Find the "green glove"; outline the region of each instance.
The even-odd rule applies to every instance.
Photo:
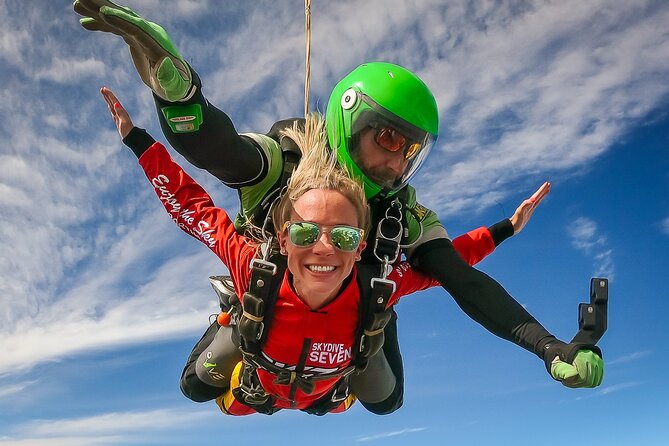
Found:
[[[590,388],[599,386],[603,379],[604,367],[604,363],[601,357],[594,352],[589,350],[579,350],[571,364],[563,361],[557,355],[553,360],[550,368],[550,372],[553,378],[562,382],[563,385],[573,388],[586,387]]]
[[[186,100],[192,96],[195,91],[192,81],[192,75],[190,69],[175,47],[166,31],[160,25],[146,20],[127,7],[119,6],[108,0],[75,0],[73,5],[74,11],[83,16],[80,22],[86,30],[108,32],[121,36],[129,46],[133,62],[143,82],[157,95],[166,101],[173,102]]]

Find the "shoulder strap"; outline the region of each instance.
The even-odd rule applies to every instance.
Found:
[[[280,134],[282,131],[297,124],[298,129],[303,130],[306,122],[304,118],[288,118],[290,119],[281,120],[274,123],[266,135],[278,142],[282,152],[284,162],[283,173],[276,188],[280,190],[284,188],[301,158],[301,152],[295,141]]]
[[[267,218],[270,212],[271,206],[280,195],[287,184],[294,170],[299,163],[301,157],[301,153],[296,143],[291,139],[281,135],[281,131],[292,126],[297,122],[298,128],[304,128],[305,122],[305,118],[291,118],[275,122],[272,126],[270,130],[266,135],[274,140],[278,143],[282,153],[283,161],[283,166],[282,173],[276,183],[272,186],[271,190],[256,209],[253,214],[252,219],[258,227],[267,227]],[[257,223],[263,222],[263,225]]]
[[[384,329],[392,315],[391,309],[386,307],[395,288],[395,283],[387,279],[379,278],[379,265],[358,264],[357,269],[357,281],[360,292],[361,303],[360,308],[360,321],[356,341],[354,345],[353,362],[357,369],[363,370],[366,366],[368,359],[375,354],[382,348],[384,341]]]
[[[255,258],[251,263],[251,276],[248,289],[243,296],[243,310],[239,320],[238,326],[240,338],[240,346],[244,352],[253,355],[260,353],[262,344],[265,338],[278,291],[283,279],[287,265],[285,257],[277,253],[269,255],[269,261]]]

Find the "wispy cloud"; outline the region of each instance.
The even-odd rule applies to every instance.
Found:
[[[362,442],[379,440],[391,437],[419,432],[427,430],[427,427],[420,427],[416,428],[407,428],[400,430],[394,431],[373,435],[361,437],[356,439],[357,442]]]
[[[7,385],[0,387],[0,400],[6,398],[7,398],[20,393],[35,383],[37,381],[25,381],[10,385]]]
[[[661,230],[665,235],[669,235],[669,217],[668,217],[661,221],[660,226]]]
[[[165,409],[141,412],[127,412],[109,413],[87,417],[69,419],[49,420],[36,420],[27,422],[14,426],[10,435],[0,439],[0,445],[22,445],[49,446],[72,445],[110,445],[134,443],[145,437],[145,432],[162,432],[163,436],[166,428],[172,431],[190,429],[193,423],[202,423],[214,416],[220,416],[209,408],[205,409],[185,411],[181,408]]]
[[[583,396],[578,396],[575,400],[580,400],[603,396],[607,395],[624,390],[640,386],[644,384],[644,382],[635,381],[629,382],[615,384],[610,386],[604,386],[597,389],[597,391],[593,392]]]
[[[600,277],[606,277],[613,281],[614,276],[613,251],[609,246],[606,236],[600,233],[596,223],[592,220],[586,217],[578,217],[566,228],[570,236],[572,245],[586,254],[592,257],[595,262],[594,269],[595,276]]]
[[[645,351],[640,351],[632,353],[628,355],[611,360],[607,360],[606,365],[609,366],[627,363],[636,361],[651,355],[654,353],[650,350],[643,350]]]
[[[104,258],[79,277],[81,282],[71,284],[71,289],[61,295],[51,296],[22,313],[16,305],[10,310],[16,317],[5,325],[0,333],[5,352],[0,360],[0,373],[18,373],[33,366],[35,352],[40,351],[39,361],[48,361],[93,349],[112,348],[157,340],[174,339],[202,331],[207,324],[207,315],[216,310],[214,294],[206,284],[206,276],[200,268],[210,271],[225,271],[211,253],[206,252],[163,261],[146,278],[133,273],[132,268],[144,269],[138,265],[142,256],[152,251],[141,249],[142,243],[133,237],[128,238],[138,243],[134,246],[124,246],[122,242],[113,249],[110,257],[124,259],[123,267]],[[104,271],[98,271],[96,265],[105,266]],[[155,238],[148,243],[155,243]]]
[[[602,388],[598,390],[597,395],[606,395],[623,390],[630,388],[637,387],[644,384],[643,382],[628,382],[624,383],[619,383],[614,385],[602,387]]]
[[[492,191],[507,193],[505,187],[522,178],[532,178],[537,183],[552,172],[577,170],[609,149],[628,126],[658,105],[669,89],[659,74],[668,70],[669,47],[662,30],[669,17],[668,10],[655,11],[653,2],[626,3],[564,1],[557,3],[535,2],[519,7],[507,2],[478,3],[465,7],[457,3],[441,12],[431,11],[434,17],[443,21],[445,31],[427,45],[431,48],[442,48],[440,58],[427,60],[421,73],[435,90],[443,111],[442,135],[439,146],[440,158],[432,161],[418,177],[419,190],[427,203],[446,214],[465,208],[489,207],[495,200],[487,195]],[[651,60],[653,53],[664,60]],[[640,71],[632,67],[643,65]]]

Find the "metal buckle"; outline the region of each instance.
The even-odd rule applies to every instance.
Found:
[[[341,386],[336,386],[331,398],[332,403],[339,403],[343,401],[348,397],[349,393],[348,383],[347,385],[343,386],[344,390],[343,390],[340,395],[339,390]]]
[[[395,292],[396,290],[396,284],[394,281],[384,278],[372,278],[371,281],[371,286],[373,290],[376,283],[383,287],[387,287],[391,288],[391,294]]]
[[[272,276],[277,274],[277,265],[272,262],[262,259],[255,258],[251,260],[251,261],[249,266],[251,270],[257,268],[265,272],[270,272]]]
[[[394,263],[398,258],[400,251],[400,243],[402,238],[403,228],[401,220],[402,216],[401,211],[402,205],[396,198],[386,210],[385,215],[379,222],[377,226],[376,237],[373,251],[375,256],[379,261],[390,264]],[[395,243],[395,248],[392,258],[386,255],[381,256],[377,251],[379,247],[379,240],[386,240]],[[390,234],[384,233],[383,228],[390,224]],[[391,213],[395,213],[397,215],[391,215]]]

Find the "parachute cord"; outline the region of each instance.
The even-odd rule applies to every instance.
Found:
[[[304,113],[306,118],[309,112],[309,107],[308,103],[309,101],[310,79],[310,57],[311,35],[311,22],[310,24],[311,13],[310,9],[311,1],[309,0],[305,0],[305,21],[306,43],[305,72],[304,102]]]

